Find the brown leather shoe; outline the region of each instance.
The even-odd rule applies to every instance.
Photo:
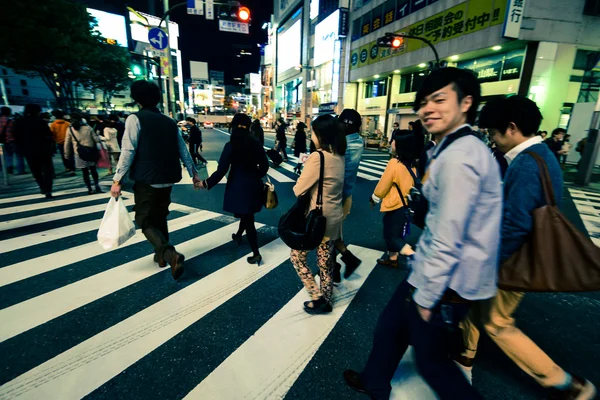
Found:
[[[167,262],[161,257],[158,256],[158,254],[155,254],[154,257],[154,262],[156,262],[160,268],[163,268],[167,266]]]
[[[394,260],[392,260],[388,258],[380,258],[382,259],[378,259],[377,262],[378,264],[393,268],[398,268],[399,266],[398,259]]]
[[[170,249],[165,252],[165,257],[169,260],[168,262],[171,268],[171,272],[174,279],[177,280],[180,278],[184,271],[184,266],[183,266],[185,258],[182,254]]]
[[[367,392],[361,380],[360,373],[356,371],[352,370],[347,370],[343,372],[343,376],[348,386],[354,390],[360,393],[367,393]]]
[[[572,375],[572,381],[570,387],[564,390],[554,389],[549,399],[556,400],[590,400],[595,398],[596,393],[596,389],[594,385],[589,381],[574,375]]]

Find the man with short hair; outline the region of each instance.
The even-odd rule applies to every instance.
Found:
[[[563,144],[563,140],[567,130],[561,128],[557,128],[552,131],[552,136],[544,141],[544,142],[549,148],[556,158],[556,159],[560,161],[560,157],[565,153],[562,149]]]
[[[357,180],[358,171],[364,148],[364,142],[359,132],[362,124],[362,117],[355,109],[344,109],[337,119],[344,125],[346,137],[347,146],[344,158],[345,162],[344,183],[342,194],[343,213],[344,219],[349,215],[352,205],[352,193]],[[341,254],[341,258],[346,266],[344,277],[348,278],[360,265],[362,261],[347,249],[343,239],[341,238],[335,241],[335,249]],[[333,275],[334,282],[341,282],[341,265],[336,262]]]
[[[374,399],[388,399],[391,392],[390,382],[409,344],[413,345],[416,365],[420,374],[442,400],[457,400],[482,399],[449,356],[451,332],[466,316],[472,301],[488,299],[496,295],[497,259],[500,240],[500,225],[502,206],[500,173],[496,162],[483,142],[476,137],[472,129],[480,99],[480,86],[472,71],[454,68],[444,68],[433,71],[424,81],[416,96],[414,107],[425,127],[438,142],[424,178],[423,192],[430,204],[425,226],[412,261],[409,278],[401,283],[380,316],[375,330],[372,350],[362,374],[351,370],[345,371],[344,377],[348,385],[355,390],[369,394]]]
[[[546,162],[558,206],[560,206],[563,183],[560,165],[549,148],[542,143],[542,139],[536,132],[542,120],[542,116],[536,104],[526,97],[517,95],[506,98],[493,99],[482,109],[479,120],[481,126],[489,129],[491,138],[505,157],[509,164],[504,181],[504,198],[501,247],[499,260],[500,265],[516,252],[525,244],[533,229],[533,212],[546,204],[545,196],[540,177],[541,172],[534,158],[529,152],[538,154]],[[540,385],[553,389],[555,399],[571,399],[584,400],[591,399],[596,395],[593,383],[571,375],[558,366],[530,339],[516,327],[513,315],[523,298],[524,293],[510,291],[498,290],[497,296],[488,300],[474,303],[470,317],[481,322],[490,337],[522,370],[534,378]],[[467,370],[472,367],[479,339],[479,330],[469,318],[463,322],[463,333],[466,350],[455,359]],[[555,130],[553,138],[561,134]]]
[[[198,128],[196,119],[192,117],[187,117],[186,121],[189,127],[189,137],[188,141],[190,154],[196,166],[199,159],[202,164],[207,164],[207,160],[206,160],[201,156],[200,152],[202,149],[202,131]]]
[[[121,193],[121,179],[129,172],[130,178],[134,181],[135,221],[155,250],[155,260],[161,268],[170,265],[173,278],[177,281],[183,272],[184,256],[176,251],[174,246],[169,243],[169,235],[167,223],[172,187],[182,179],[180,159],[183,162],[195,185],[200,181],[189,152],[174,120],[160,113],[157,107],[161,99],[160,89],[153,83],[141,80],[131,84],[131,98],[141,106],[141,111],[129,116],[126,121],[125,133],[122,142],[121,153],[111,189],[111,196],[119,197]]]
[[[25,170],[24,158],[20,150],[17,145],[14,133],[14,120],[10,118],[12,111],[10,107],[3,106],[0,110],[0,142],[5,145],[4,149],[6,153],[7,173],[11,174],[14,172],[18,175],[23,174]],[[13,170],[16,164],[16,172]]]

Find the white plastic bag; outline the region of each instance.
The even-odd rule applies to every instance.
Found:
[[[114,249],[126,242],[130,238],[135,235],[136,229],[122,200],[111,197],[106,210],[97,235],[99,244],[106,250]]]

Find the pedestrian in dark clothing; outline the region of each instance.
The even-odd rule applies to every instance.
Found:
[[[11,108],[2,106],[0,116],[0,142],[5,145],[4,149],[6,153],[7,173],[12,174],[13,172],[17,175],[24,174],[25,172],[24,160],[23,156],[18,148],[14,133],[15,120],[10,118],[11,114]],[[16,167],[16,171],[12,169]]]
[[[264,145],[264,131],[261,125],[260,120],[256,119],[257,120],[254,120],[251,126],[250,131],[251,136],[260,142],[263,147]]]
[[[294,139],[294,156],[298,158],[300,157],[300,154],[307,152],[306,140],[307,138],[305,128],[306,130],[306,126],[303,122],[299,122],[297,127],[296,132]],[[300,174],[302,165],[299,161],[294,170],[298,174]]]
[[[111,195],[118,198],[121,193],[121,180],[130,171],[130,178],[134,181],[135,215],[136,223],[155,250],[154,260],[161,268],[170,265],[172,277],[176,280],[180,278],[184,271],[184,255],[177,252],[174,246],[170,245],[167,220],[173,185],[182,179],[180,159],[184,162],[186,168],[196,187],[200,182],[189,152],[174,120],[162,114],[156,107],[162,98],[158,85],[141,79],[131,84],[131,98],[141,106],[140,111],[127,117],[126,128],[121,148],[121,153],[111,189]]]
[[[216,186],[225,176],[229,172],[224,198],[223,209],[240,219],[239,231],[232,235],[232,239],[240,245],[243,233],[245,230],[253,255],[247,258],[248,263],[260,265],[262,258],[259,251],[257,233],[253,216],[263,208],[263,183],[262,179],[267,173],[269,167],[267,158],[264,149],[258,141],[250,136],[251,119],[246,114],[240,113],[234,116],[231,124],[232,128],[231,139],[225,145],[219,161],[217,170],[207,179],[201,182],[201,187],[209,190]]]
[[[288,161],[288,158],[286,150],[287,142],[286,133],[286,125],[282,118],[278,122],[278,126],[276,132],[276,138],[277,142],[275,150],[279,152],[283,156],[284,161]]]
[[[52,187],[54,170],[52,160],[55,146],[50,129],[47,122],[40,117],[41,111],[41,107],[36,104],[27,104],[24,110],[24,117],[15,122],[14,131],[17,147],[26,159],[33,176],[37,183],[42,193],[48,198],[52,198]]]
[[[199,159],[202,164],[207,164],[207,160],[204,159],[200,154],[202,147],[202,135],[201,131],[198,127],[195,119],[191,117],[187,117],[186,120],[189,124],[189,141],[188,139],[189,149],[190,153],[196,166]]]
[[[560,161],[560,157],[563,153],[562,149],[563,145],[563,141],[566,131],[561,128],[557,128],[552,131],[552,136],[543,142],[549,147],[551,151],[555,156],[558,161]]]

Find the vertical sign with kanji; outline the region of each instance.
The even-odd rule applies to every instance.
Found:
[[[505,20],[503,28],[503,37],[510,38],[519,38],[519,35],[522,22],[525,5],[525,0],[509,0],[507,3]]]

